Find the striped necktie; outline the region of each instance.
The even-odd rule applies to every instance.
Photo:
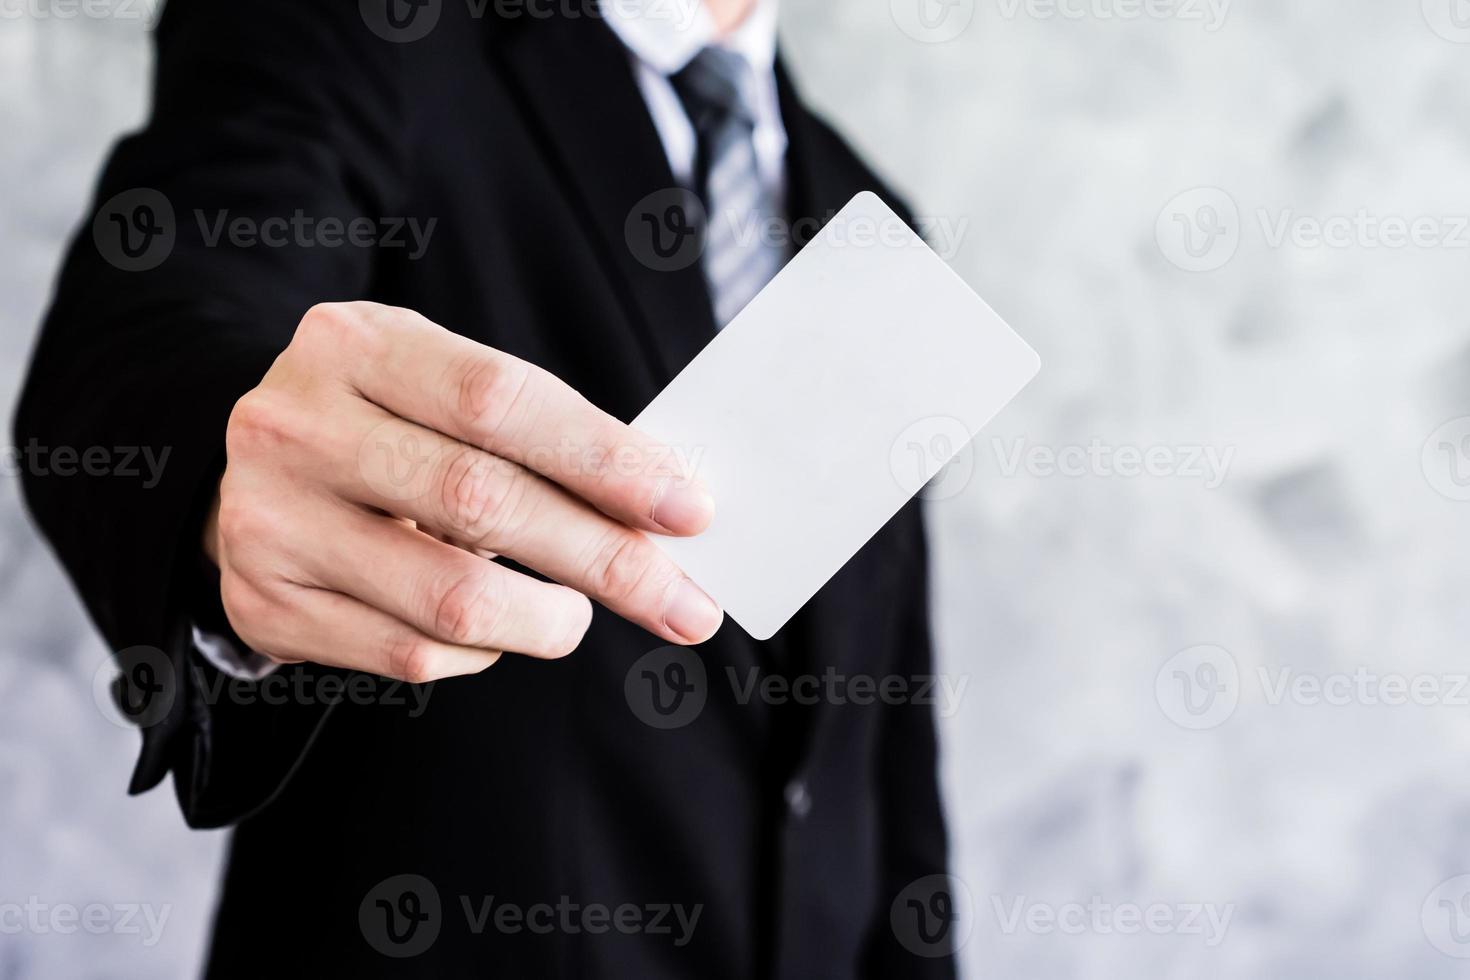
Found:
[[[755,117],[750,105],[750,94],[755,80],[750,65],[741,55],[712,45],[701,50],[694,60],[670,78],[696,134],[695,191],[701,195],[707,214],[703,269],[714,307],[717,327],[723,327],[749,302],[780,269],[786,258],[785,237],[773,223],[782,218],[774,191],[761,180],[753,139]]]

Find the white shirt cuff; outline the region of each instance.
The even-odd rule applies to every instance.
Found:
[[[242,651],[228,638],[203,631],[196,625],[191,625],[194,647],[206,660],[222,672],[235,679],[258,681],[274,672],[281,664],[253,651]]]

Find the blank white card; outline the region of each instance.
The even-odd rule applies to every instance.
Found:
[[[716,517],[707,532],[692,538],[649,536],[755,638],[767,639],[781,627],[1039,371],[1039,356],[874,194],[856,195],[645,409],[632,425],[673,447],[696,471],[715,497]]]

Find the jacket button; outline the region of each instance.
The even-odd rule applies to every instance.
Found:
[[[805,781],[801,779],[793,779],[785,788],[784,797],[789,813],[797,819],[803,819],[810,813],[812,806],[812,798]]]

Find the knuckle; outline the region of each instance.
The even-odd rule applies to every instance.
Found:
[[[294,429],[294,414],[284,402],[259,386],[239,398],[233,407],[226,428],[226,450],[228,458],[241,459],[273,451],[290,439]]]
[[[498,608],[492,576],[478,572],[460,576],[439,592],[435,601],[431,619],[435,634],[448,642],[461,646],[478,646],[485,638],[485,634],[493,630],[493,621]]]
[[[451,529],[472,542],[499,541],[512,527],[519,502],[525,491],[525,482],[515,467],[478,450],[464,449],[449,459],[442,485],[444,493],[443,509]]]
[[[250,519],[247,509],[234,500],[233,495],[228,495],[221,491],[221,498],[216,520],[219,538],[228,543],[232,543],[248,539],[249,529],[248,523]]]
[[[276,507],[249,499],[241,499],[240,494],[222,491],[217,519],[220,539],[232,546],[255,546],[285,540],[288,534],[287,519]]]
[[[271,620],[273,604],[258,590],[241,582],[238,576],[226,574],[221,576],[220,599],[227,619],[238,635],[253,649],[258,648],[260,639],[260,627]]]
[[[426,683],[434,679],[434,651],[423,639],[409,634],[396,634],[388,639],[384,661],[389,676],[411,684]]]
[[[658,571],[659,562],[652,546],[637,533],[620,526],[608,532],[595,548],[589,570],[589,579],[597,594],[615,602],[625,602],[635,595],[646,581]]]
[[[361,335],[366,322],[360,304],[349,302],[329,302],[316,304],[307,310],[297,328],[296,337],[306,343],[338,343],[351,340]]]
[[[573,602],[572,607],[562,619],[562,629],[559,636],[548,630],[548,644],[539,652],[541,656],[550,659],[558,659],[568,656],[577,648],[590,625],[592,611],[590,602],[585,596],[572,592]]]
[[[340,369],[344,359],[372,361],[381,357],[387,329],[400,322],[398,314],[406,312],[364,301],[319,303],[309,309],[299,324],[292,345],[304,354],[308,361]]]
[[[528,389],[531,376],[530,366],[525,362],[505,355],[483,356],[473,358],[459,368],[456,409],[461,417],[468,420],[483,434],[496,434],[504,432],[517,413],[517,407]]]

